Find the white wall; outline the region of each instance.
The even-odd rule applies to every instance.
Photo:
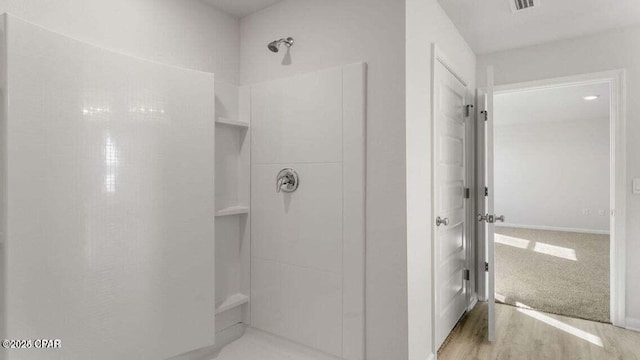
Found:
[[[622,68],[626,69],[627,91],[627,112],[626,116],[627,152],[627,241],[626,304],[627,318],[640,319],[640,275],[640,264],[637,260],[640,256],[640,196],[631,194],[631,178],[640,177],[640,162],[637,155],[640,151],[640,47],[638,41],[640,37],[640,27],[634,27],[592,36],[486,55],[478,58],[478,83],[483,82],[483,76],[487,65],[494,65],[496,84],[504,84]]]
[[[470,95],[474,90],[475,78],[475,55],[441,8],[436,0],[407,0],[406,5],[406,78],[407,94],[406,107],[407,111],[406,130],[407,240],[408,294],[408,336],[409,359],[421,360],[426,359],[432,354],[431,303],[432,290],[431,285],[431,248],[433,216],[431,211],[431,44],[435,42],[461,76],[469,82]]]
[[[0,0],[0,12],[7,12],[53,31],[112,50],[150,60],[193,69],[215,73],[216,79],[235,84],[238,80],[239,48],[239,27],[238,20],[198,0],[112,0],[108,1],[88,0]]]
[[[363,61],[368,64],[367,107],[367,136],[366,277],[366,347],[368,360],[407,359],[406,225],[405,176],[405,82],[404,1],[392,0],[286,0],[241,20],[241,84],[249,84],[335,66]],[[274,54],[265,49],[269,41],[291,35],[296,41],[290,52],[290,65],[281,65],[287,51]]]
[[[495,157],[495,208],[497,213],[506,215],[506,224],[558,228],[590,232],[609,232],[609,119],[584,119],[577,121],[554,121],[501,125],[499,107],[495,108],[495,137],[494,141]],[[584,213],[584,208],[590,211]]]

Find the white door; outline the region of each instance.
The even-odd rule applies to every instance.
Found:
[[[435,299],[436,329],[435,333],[436,349],[440,347],[443,342],[467,308],[467,281],[465,281],[466,253],[466,231],[467,223],[465,218],[466,210],[465,191],[466,185],[466,112],[466,86],[439,61],[436,61],[434,79],[434,170],[434,217],[436,218],[434,256],[435,264]]]
[[[495,216],[492,217],[494,204],[493,203],[495,189],[493,185],[493,67],[489,66],[487,69],[487,97],[486,110],[487,120],[486,135],[487,139],[486,143],[487,165],[485,173],[487,178],[487,187],[488,191],[485,193],[487,197],[487,210],[484,221],[487,225],[487,263],[488,289],[489,313],[488,320],[489,324],[488,329],[488,336],[489,341],[494,341],[496,330],[496,304],[495,267],[495,244],[495,227],[494,222]]]
[[[495,300],[494,249],[495,226],[494,205],[494,137],[494,121],[493,116],[494,84],[493,67],[489,66],[487,70],[487,90],[485,98],[485,116],[486,121],[485,134],[485,150],[486,158],[485,167],[486,185],[487,191],[485,192],[486,200],[486,211],[483,219],[486,226],[486,257],[487,267],[485,268],[487,273],[487,290],[488,312],[488,340],[493,341],[495,337]]]

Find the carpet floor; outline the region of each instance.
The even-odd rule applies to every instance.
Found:
[[[534,309],[545,312],[590,320],[610,322],[609,255],[609,235],[589,234],[543,230],[496,227],[495,246],[496,278],[495,282],[496,300],[505,304]]]

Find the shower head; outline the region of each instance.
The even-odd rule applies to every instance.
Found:
[[[273,52],[275,53],[279,52],[279,47],[281,43],[284,43],[288,48],[292,46],[294,43],[294,39],[290,37],[286,38],[274,41],[268,44],[268,49]]]

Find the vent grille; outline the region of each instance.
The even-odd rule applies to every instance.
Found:
[[[514,12],[519,11],[530,9],[536,7],[540,6],[539,5],[538,1],[534,0],[510,0],[512,9]]]

